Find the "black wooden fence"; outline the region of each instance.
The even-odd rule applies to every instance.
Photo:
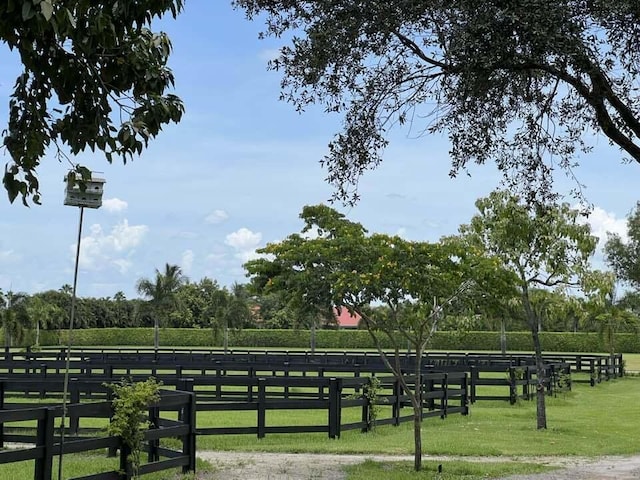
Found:
[[[19,442],[18,447],[0,451],[0,464],[34,460],[34,480],[50,480],[53,476],[53,459],[58,456],[99,450],[120,451],[118,470],[94,473],[73,480],[128,480],[134,477],[128,457],[129,450],[120,437],[107,436],[105,432],[92,430],[89,435],[81,435],[76,423],[83,418],[111,418],[113,411],[110,401],[69,404],[67,412],[76,424],[63,433],[56,429],[55,420],[63,414],[61,405],[6,409],[5,394],[19,390],[36,388],[35,382],[20,380],[0,379],[0,447],[5,447],[5,442]],[[144,449],[148,455],[148,461],[139,467],[140,475],[176,468],[181,468],[184,473],[195,470],[195,396],[192,392],[162,390],[159,403],[149,409],[149,421],[153,427],[145,433]],[[181,449],[172,449],[161,446],[160,440],[166,438],[181,438]],[[34,422],[34,427],[18,429],[18,433],[13,433],[11,427],[14,422]],[[164,412],[178,412],[178,421],[163,417]]]
[[[389,424],[398,425],[413,418],[409,397],[403,389],[400,381],[394,377],[328,377],[223,375],[219,376],[204,375],[193,378],[161,377],[165,386],[174,385],[181,390],[193,392],[196,412],[218,411],[254,411],[256,415],[253,426],[239,426],[227,427],[204,424],[201,415],[196,434],[202,435],[252,434],[262,438],[268,434],[281,433],[323,432],[332,438],[338,438],[342,431],[353,429],[368,430],[374,426],[371,413],[375,405],[391,407],[382,410],[386,415],[379,415],[375,423],[381,425]],[[468,414],[469,390],[468,376],[464,373],[425,372],[422,376],[422,387],[417,390],[421,393],[423,404],[423,418],[435,416],[443,418],[452,414]],[[10,403],[6,401],[7,397],[28,395],[35,391],[37,396],[46,390],[46,398],[56,398],[63,389],[62,378],[54,378],[50,375],[45,381],[6,380],[0,383],[0,407],[7,409],[26,408],[24,403]],[[322,410],[326,412],[325,421],[309,425],[268,425],[266,412],[276,410]],[[107,378],[94,378],[72,379],[69,384],[70,397],[76,402],[103,397],[108,393],[102,383],[116,380]],[[361,408],[360,422],[342,423],[343,411],[347,408]],[[73,409],[69,410],[69,430],[72,435],[79,434],[79,414]],[[415,376],[405,376],[404,380],[410,389],[415,389]],[[149,378],[144,373],[130,376],[133,381]],[[25,439],[15,434],[10,440],[20,441]],[[367,394],[375,387],[374,395]]]
[[[146,347],[133,348],[129,347],[73,347],[72,356],[75,360],[100,364],[110,364],[127,363],[188,365],[194,363],[208,363],[217,361],[238,364],[245,363],[302,364],[351,365],[371,370],[379,367],[382,373],[384,369],[378,351],[305,351],[233,349],[226,351],[208,348],[189,348],[185,349],[163,348],[157,350]],[[576,353],[578,354],[543,354],[544,361],[552,363],[557,362],[570,364],[574,373],[588,373],[587,382],[593,385],[602,381],[624,376],[623,354],[608,355]],[[426,352],[423,357],[423,365],[441,367],[461,364],[478,366],[485,365],[508,364],[504,367],[513,366],[535,365],[535,360],[532,353],[509,353],[504,355],[496,353],[474,352],[465,353],[455,352]],[[0,360],[39,361],[64,360],[66,351],[61,347],[46,347],[40,352],[0,352]],[[405,369],[412,369],[415,362],[412,352],[402,352],[401,363]]]
[[[111,363],[104,363],[101,359],[71,360],[72,387],[74,381],[82,383],[87,380],[115,381],[124,377],[143,380],[151,375],[169,385],[176,385],[183,378],[193,378],[196,384],[215,385],[217,390],[221,390],[224,382],[243,381],[237,379],[248,378],[255,379],[260,377],[323,378],[331,377],[354,378],[388,374],[387,368],[381,362],[357,363],[303,363],[281,362],[277,359],[263,357],[261,362],[221,360],[187,362],[184,358],[177,358],[185,364],[171,364],[167,361],[134,362],[130,359],[111,360]],[[526,362],[515,362],[509,359],[485,359],[481,361],[471,361],[467,358],[462,357],[445,364],[440,360],[436,366],[426,366],[423,371],[427,373],[456,373],[465,372],[469,377],[469,393],[472,404],[477,400],[495,400],[508,401],[513,399],[511,369],[524,372],[524,378],[518,380],[518,386],[526,381],[520,398],[528,398],[528,386],[537,383],[536,367]],[[43,382],[39,388],[40,394],[44,396],[46,382],[60,380],[66,367],[63,360],[13,360],[0,364],[12,378],[39,379]],[[570,376],[571,364],[560,361],[546,364],[547,379],[545,385],[549,394],[556,393],[561,388],[571,387],[567,380]],[[407,367],[406,374],[411,375],[414,367]],[[38,390],[28,392],[32,396],[37,395]],[[224,380],[214,380],[221,377],[230,377]],[[56,394],[49,389],[50,396]],[[72,395],[77,391],[72,389]]]

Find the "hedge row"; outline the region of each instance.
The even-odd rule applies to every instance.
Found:
[[[229,346],[239,348],[262,347],[310,348],[310,332],[306,330],[247,329],[239,331],[231,331],[229,335]],[[75,330],[72,335],[74,346],[153,346],[153,330],[149,328],[106,328]],[[499,332],[436,332],[429,348],[441,350],[490,350],[495,351],[500,349]],[[549,352],[607,352],[602,336],[594,333],[568,333],[544,332],[540,334],[543,350]],[[369,333],[363,330],[318,330],[316,337],[316,348],[357,349],[371,349],[375,348]],[[182,346],[205,347],[218,347],[222,345],[222,340],[207,329],[167,329],[160,329],[160,344],[165,347]],[[512,351],[529,351],[533,349],[530,332],[508,332],[507,337],[507,350]],[[640,336],[633,334],[618,334],[616,352],[627,353],[640,353]],[[67,331],[58,332],[41,332],[41,345],[67,344]],[[387,340],[382,347],[389,348],[393,346]]]

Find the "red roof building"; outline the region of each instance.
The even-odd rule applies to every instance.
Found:
[[[339,328],[347,328],[354,329],[358,328],[361,316],[356,313],[351,314],[348,309],[344,308],[338,309],[336,306],[335,309],[336,321]]]

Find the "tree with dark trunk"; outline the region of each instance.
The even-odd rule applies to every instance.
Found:
[[[183,0],[101,0],[24,0],[0,2],[0,42],[19,56],[23,70],[17,78],[10,99],[7,126],[3,128],[2,142],[10,160],[5,168],[3,183],[11,202],[20,195],[26,206],[29,196],[35,204],[41,201],[36,169],[52,144],[59,160],[66,159],[86,181],[88,169],[72,163],[66,156],[65,150],[75,155],[87,149],[102,151],[109,162],[120,157],[125,162],[141,152],[151,138],[155,137],[167,123],[180,121],[184,107],[179,98],[167,91],[173,86],[174,78],[167,64],[171,50],[171,42],[165,33],[154,33],[150,28],[154,20],[168,14],[176,17],[183,7]]]
[[[252,276],[254,285],[262,285],[265,291],[281,291],[303,303],[344,308],[360,315],[387,368],[391,371],[410,400],[414,416],[414,468],[420,471],[422,463],[422,424],[424,407],[422,373],[422,355],[443,316],[463,301],[479,283],[489,291],[495,291],[493,285],[511,278],[510,274],[502,270],[496,258],[468,246],[457,237],[445,238],[436,243],[407,241],[397,236],[378,234],[368,235],[362,225],[348,220],[342,214],[324,205],[304,207],[301,217],[305,223],[302,234],[291,234],[282,242],[269,244],[258,252],[268,256],[247,262],[244,266]],[[399,354],[408,344],[415,356],[413,371],[405,371]],[[393,344],[393,353],[382,350],[383,339]],[[372,303],[385,305],[386,309],[371,309]],[[303,234],[314,232],[313,239]]]
[[[340,200],[356,201],[359,176],[380,164],[390,129],[409,123],[412,132],[447,134],[451,143],[452,176],[466,172],[469,165],[494,162],[504,175],[506,183],[530,202],[542,201],[553,195],[551,174],[559,168],[574,179],[577,154],[591,150],[593,132],[601,134],[628,159],[640,163],[640,93],[636,85],[640,69],[640,11],[635,0],[513,0],[391,0],[377,1],[329,0],[234,0],[234,5],[245,12],[248,18],[266,22],[262,36],[282,37],[291,33],[291,40],[268,66],[282,73],[282,98],[300,111],[314,104],[343,117],[343,127],[330,144],[328,153],[322,161]],[[582,191],[576,181],[576,194]]]
[[[579,286],[581,276],[588,272],[589,260],[595,249],[597,239],[591,235],[590,225],[576,222],[580,213],[566,204],[547,206],[531,206],[521,202],[519,198],[507,192],[497,191],[476,202],[478,211],[469,224],[459,229],[469,242],[491,255],[499,257],[505,267],[511,270],[516,277],[522,306],[532,337],[536,362],[537,378],[537,429],[547,428],[545,399],[546,374],[539,334],[539,311],[534,307],[532,299],[532,288],[553,288],[563,286]]]

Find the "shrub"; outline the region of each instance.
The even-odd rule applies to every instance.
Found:
[[[229,344],[232,348],[272,347],[287,348],[310,348],[310,332],[305,330],[247,329],[230,331]],[[73,331],[73,344],[77,346],[144,346],[151,347],[153,343],[153,328],[105,328],[103,329],[81,329]],[[440,331],[435,333],[428,348],[435,350],[448,350],[475,351],[483,350],[496,351],[500,349],[499,332],[473,331]],[[543,352],[607,352],[603,338],[595,333],[549,332],[541,332],[540,336]],[[343,330],[317,330],[316,335],[317,349],[371,349],[376,348],[367,330]],[[195,347],[222,347],[221,338],[216,338],[211,329],[163,328],[160,332],[160,345],[164,347],[188,346]],[[507,332],[507,350],[512,351],[529,351],[533,350],[530,332]],[[618,334],[616,338],[617,352],[626,353],[640,353],[640,336],[633,334]],[[41,345],[67,345],[68,331],[41,332]],[[383,338],[383,348],[392,348],[391,342]]]

